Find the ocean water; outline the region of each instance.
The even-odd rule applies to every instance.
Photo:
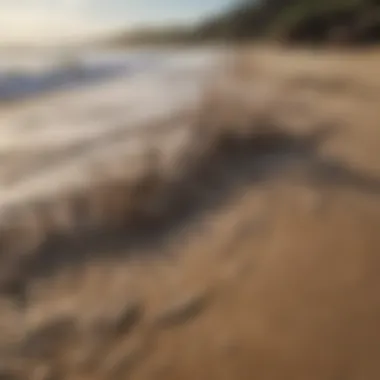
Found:
[[[204,87],[214,79],[223,65],[224,52],[212,50],[171,51],[167,50],[116,52],[94,51],[81,53],[79,67],[76,62],[64,61],[58,56],[39,55],[24,57],[7,55],[1,60],[0,71],[3,75],[2,97],[4,104],[9,99],[15,100],[12,107],[2,107],[0,114],[0,154],[2,158],[0,168],[0,208],[39,197],[43,198],[67,189],[84,186],[91,180],[88,167],[97,166],[99,162],[109,162],[123,155],[132,163],[153,143],[164,152],[175,150],[191,127],[193,119],[184,115],[196,113],[202,98]],[[19,102],[17,100],[29,97],[31,101]]]
[[[139,73],[150,73],[158,70],[163,67],[167,68],[190,65],[194,66],[194,60],[201,60],[200,64],[204,64],[204,60],[214,53],[211,48],[207,51],[186,53],[174,50],[156,49],[107,50],[87,50],[73,52],[51,51],[40,50],[9,52],[0,51],[0,101],[15,101],[47,93],[74,89],[108,81],[113,78],[120,77],[133,76]]]
[[[132,75],[153,66],[158,58],[158,53],[138,52],[84,52],[70,55],[66,54],[39,52],[25,53],[20,52],[12,54],[0,54],[0,101],[18,100],[46,93],[67,90],[90,85],[122,75]]]

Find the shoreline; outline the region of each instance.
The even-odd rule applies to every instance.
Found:
[[[380,56],[327,54],[303,51],[251,50],[235,61],[233,66],[204,91],[189,113],[172,120],[172,130],[186,129],[189,133],[180,134],[171,160],[165,157],[166,148],[155,142],[159,135],[169,148],[175,146],[156,128],[154,138],[148,138],[140,162],[120,155],[107,143],[111,153],[95,163],[92,174],[100,181],[88,181],[85,187],[49,202],[26,205],[14,211],[0,229],[2,240],[0,284],[0,342],[5,374],[22,379],[43,375],[56,376],[63,380],[146,379],[178,380],[196,377],[200,380],[231,379],[289,380],[303,379],[311,374],[329,380],[351,372],[358,377],[379,378],[378,352],[371,342],[380,341],[378,292],[380,263],[380,156],[379,119],[380,82],[377,75]],[[170,75],[152,98],[155,102],[165,96],[171,101],[178,82]],[[126,176],[126,167],[136,170],[130,178]],[[151,93],[151,77],[147,82],[146,92]],[[133,98],[139,95],[131,88]]]

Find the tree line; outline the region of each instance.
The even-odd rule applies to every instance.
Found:
[[[380,41],[380,0],[241,0],[226,12],[191,27],[182,26],[158,29],[154,28],[141,30],[119,36],[115,41],[130,43],[165,43],[169,42],[188,43],[195,43],[211,41],[232,41],[236,42],[263,39],[276,40],[285,43],[312,43],[316,44],[337,43],[342,44],[346,43],[355,44],[371,43]]]

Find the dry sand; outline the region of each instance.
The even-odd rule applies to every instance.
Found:
[[[96,199],[87,210],[101,205],[100,222],[96,229],[71,231],[60,237],[53,235],[37,249],[15,244],[26,235],[25,228],[11,239],[11,230],[4,233],[2,259],[4,264],[0,322],[1,378],[41,380],[195,379],[326,380],[380,379],[380,154],[380,80],[378,74],[380,55],[376,52],[311,52],[261,48],[247,52],[237,61],[230,81],[222,80],[207,92],[203,109],[197,114],[193,141],[172,163],[175,170],[163,176],[162,166],[151,170],[154,154],[148,171],[130,197],[132,206],[123,206],[122,211],[130,216],[114,230],[104,231],[116,192],[107,182],[108,196]],[[83,195],[87,200],[98,193],[98,188]],[[64,203],[61,198],[52,207],[56,210]],[[123,194],[133,185],[122,183]],[[43,233],[52,231],[46,220]],[[36,225],[42,223],[39,208]]]

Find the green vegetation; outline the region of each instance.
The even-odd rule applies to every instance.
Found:
[[[268,37],[290,42],[309,42],[324,43],[333,41],[338,42],[357,42],[361,43],[380,40],[380,0],[374,0],[263,0],[259,1],[249,0],[239,4],[236,11],[230,15],[230,22],[234,27],[230,29],[234,36],[241,38]]]
[[[376,42],[380,40],[380,0],[243,0],[225,13],[203,22],[194,27],[185,27],[181,26],[162,29],[155,28],[138,30],[131,33],[125,33],[113,39],[113,43],[121,44],[168,43],[196,43],[214,41],[241,41],[262,38],[268,38],[293,43],[299,42],[314,43],[357,43]]]

